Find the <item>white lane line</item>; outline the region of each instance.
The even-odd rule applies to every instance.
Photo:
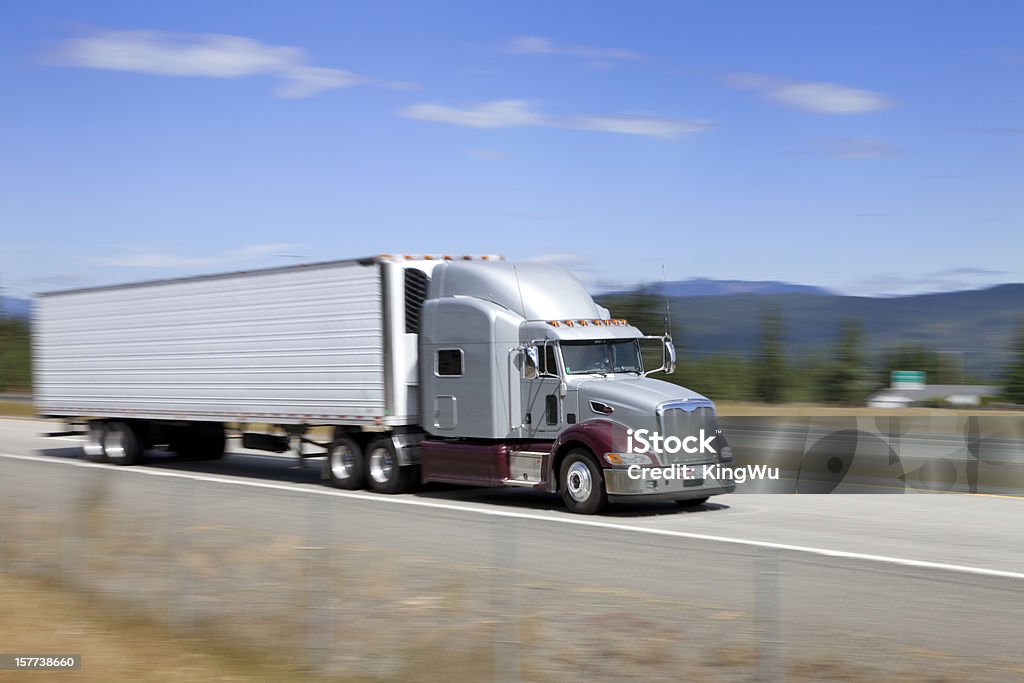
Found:
[[[541,515],[535,513],[500,510],[424,500],[410,497],[399,497],[325,488],[312,488],[306,486],[252,481],[220,476],[141,468],[120,467],[75,460],[59,460],[49,457],[0,453],[0,457],[29,461],[89,468],[101,468],[111,472],[152,476],[160,476],[224,484],[354,499],[385,504],[405,505],[478,514],[486,516],[522,519],[661,536],[715,542],[808,554],[827,557],[865,561],[886,564],[1019,580],[1024,580],[1024,573],[953,564],[828,549],[681,531],[642,527],[584,518]]]

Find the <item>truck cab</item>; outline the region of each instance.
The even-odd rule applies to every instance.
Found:
[[[420,424],[428,436],[419,444],[422,480],[493,486],[522,486],[561,493],[566,505],[575,512],[597,513],[609,502],[633,499],[675,500],[684,505],[704,502],[709,496],[733,491],[734,482],[705,475],[705,465],[732,465],[731,450],[717,426],[713,402],[693,391],[647,376],[658,371],[673,371],[675,355],[670,337],[649,337],[623,319],[613,319],[569,272],[546,264],[495,262],[445,262],[433,267],[420,318],[419,353]],[[662,351],[661,367],[644,368],[641,344],[657,343]]]

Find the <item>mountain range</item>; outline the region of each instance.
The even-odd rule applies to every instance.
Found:
[[[801,294],[833,295],[831,291],[820,287],[776,281],[721,280],[706,278],[693,278],[685,280],[653,283],[643,286],[643,291],[660,296],[683,297],[722,296],[744,294],[759,294],[764,295],[800,293]]]
[[[950,354],[969,376],[990,379],[998,375],[1010,359],[1010,348],[1015,332],[1024,322],[1024,284],[1005,284],[984,289],[884,298],[861,297],[809,292],[720,294],[715,296],[670,296],[674,340],[692,352],[751,354],[757,347],[761,313],[776,309],[783,319],[784,343],[790,358],[827,357],[834,344],[840,322],[845,319],[859,320],[862,326],[864,346],[869,353],[876,354],[899,345],[914,344]],[[662,292],[652,285],[627,293],[618,293],[597,298],[616,315],[615,307],[633,296],[650,297],[650,312],[660,317]],[[658,334],[661,329],[643,331]]]

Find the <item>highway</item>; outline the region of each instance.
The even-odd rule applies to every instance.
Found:
[[[96,497],[125,520],[118,537],[130,537],[142,523],[165,549],[180,543],[218,557],[221,573],[184,561],[190,581],[180,584],[164,560],[145,559],[116,582],[76,561],[74,552],[83,546],[82,530],[47,562],[103,590],[131,594],[157,608],[230,617],[236,603],[223,596],[224,586],[243,586],[262,595],[290,592],[288,572],[249,574],[245,547],[264,549],[288,536],[293,548],[330,548],[319,567],[327,575],[355,576],[363,599],[345,591],[306,616],[344,632],[352,610],[399,638],[362,600],[378,585],[369,575],[385,574],[391,588],[378,591],[392,605],[418,604],[425,594],[450,596],[469,631],[451,636],[468,640],[482,628],[503,628],[494,616],[512,612],[519,627],[510,637],[494,639],[517,649],[507,657],[521,670],[575,675],[594,658],[616,664],[587,673],[596,680],[619,680],[623,671],[643,663],[643,680],[671,680],[681,672],[739,671],[761,676],[774,651],[794,676],[827,668],[856,680],[876,675],[1001,681],[1023,677],[1024,499],[1010,495],[906,490],[907,495],[826,495],[738,494],[716,498],[698,509],[681,511],[672,503],[625,504],[598,518],[569,515],[555,496],[517,489],[489,490],[437,485],[399,497],[333,490],[320,483],[318,460],[296,469],[291,458],[250,453],[233,447],[223,461],[199,463],[158,454],[142,467],[120,468],[83,462],[78,437],[41,438],[53,426],[39,421],[4,419],[0,421],[0,491],[6,548],[26,546],[21,536],[36,534],[51,508],[61,529],[75,528],[76,509]],[[326,668],[357,667],[392,656],[376,652],[370,638],[358,658],[325,648]],[[402,643],[443,622],[440,607],[407,617]],[[161,590],[147,589],[145,563],[153,562]],[[8,553],[8,565],[32,566],[23,556]],[[304,597],[311,586],[308,571],[296,594]],[[636,646],[602,644],[601,634]]]

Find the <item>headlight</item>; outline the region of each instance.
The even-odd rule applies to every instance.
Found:
[[[636,453],[605,453],[604,458],[610,465],[650,465],[654,464],[654,460],[649,455]]]

